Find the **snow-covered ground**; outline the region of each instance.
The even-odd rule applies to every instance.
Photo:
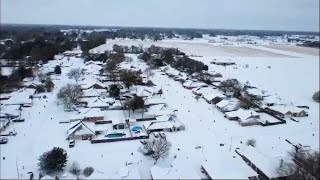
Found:
[[[166,103],[169,107],[176,110],[176,116],[187,128],[183,131],[166,133],[166,137],[173,144],[168,158],[157,161],[157,166],[168,168],[172,165],[179,168],[179,172],[184,172],[184,177],[194,176],[194,172],[200,177],[204,177],[200,171],[203,161],[210,160],[213,164],[215,159],[229,159],[233,156],[240,157],[233,151],[237,148],[245,152],[248,147],[245,142],[253,137],[256,141],[255,150],[264,157],[272,159],[285,156],[287,152],[293,147],[284,140],[287,139],[294,143],[300,143],[304,145],[309,145],[314,149],[319,149],[319,104],[312,101],[312,94],[319,89],[319,60],[317,56],[304,55],[285,51],[247,45],[243,47],[237,46],[215,46],[210,44],[205,40],[198,40],[187,42],[180,40],[168,40],[156,42],[125,40],[107,40],[106,44],[93,49],[94,52],[101,52],[112,48],[113,44],[126,45],[142,45],[146,48],[152,44],[167,47],[176,47],[190,55],[199,55],[203,57],[192,57],[197,60],[202,61],[209,66],[209,72],[220,72],[224,78],[236,78],[243,82],[249,81],[254,86],[280,96],[297,105],[307,105],[311,108],[308,110],[309,116],[300,119],[299,123],[288,120],[286,124],[265,127],[259,126],[242,127],[237,122],[226,119],[222,113],[202,99],[196,100],[192,91],[182,87],[181,83],[171,79],[158,70],[154,70],[155,75],[150,78],[158,87],[164,89],[160,100]],[[142,155],[138,150],[140,146],[139,140],[92,144],[88,141],[77,140],[74,148],[69,148],[66,138],[66,130],[69,125],[59,124],[59,121],[71,118],[76,113],[64,111],[62,106],[57,106],[56,95],[60,88],[68,83],[76,83],[65,76],[71,68],[85,67],[82,59],[71,57],[69,61],[65,58],[61,60],[56,60],[51,62],[63,62],[62,75],[53,80],[55,87],[53,92],[46,93],[47,99],[35,99],[32,108],[23,108],[22,112],[25,122],[11,124],[5,132],[15,130],[18,134],[14,137],[9,137],[9,143],[1,146],[1,178],[28,178],[27,171],[37,172],[37,164],[39,156],[44,152],[58,146],[67,150],[68,156],[68,167],[74,159],[79,162],[81,167],[91,166],[95,168],[95,173],[89,178],[113,178],[117,179],[124,178],[134,179],[141,178],[152,178],[149,169],[154,165],[154,161]],[[225,67],[209,64],[215,58],[231,58],[237,65]],[[136,55],[129,54],[135,60],[130,64],[121,63],[122,68],[128,68],[132,65],[143,71],[148,66],[142,61],[137,59]],[[95,76],[89,73],[85,78],[89,80]],[[233,171],[241,171],[242,167],[234,167]],[[126,162],[134,162],[130,167],[126,166]],[[269,162],[265,162],[266,168],[270,168]],[[227,172],[220,172],[222,178]],[[219,170],[230,169],[226,167]],[[202,146],[199,150],[196,146]],[[129,172],[129,176],[123,175]],[[69,174],[68,178],[74,177]],[[269,169],[272,173],[275,170]],[[224,164],[228,166],[233,164]]]

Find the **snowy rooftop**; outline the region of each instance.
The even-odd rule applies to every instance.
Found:
[[[108,93],[107,92],[105,89],[101,89],[91,88],[89,89],[83,90],[82,98],[83,97],[89,97],[100,96],[104,93]]]
[[[255,116],[259,116],[259,114],[252,110],[246,110],[239,108],[241,109],[239,109],[236,111],[226,112],[226,115],[230,117],[237,117],[241,120],[245,120],[249,118],[250,117]]]
[[[280,112],[284,114],[288,113],[286,112],[298,113],[302,111],[306,111],[304,109],[296,107],[297,106],[291,105],[275,105],[268,108],[279,112]]]
[[[12,93],[12,96],[7,100],[2,103],[6,105],[15,104],[31,104],[33,100],[29,99],[29,96],[34,94],[36,90],[35,89],[25,88],[23,89],[22,89],[14,93]]]
[[[222,108],[228,106],[235,106],[239,104],[240,102],[240,101],[234,98],[230,99],[224,99],[215,105],[218,107]]]
[[[280,165],[281,157],[274,157],[266,155],[263,154],[257,151],[254,147],[248,146],[244,149],[238,150],[238,152],[246,157],[254,164],[264,173],[270,178],[274,178],[279,177],[277,171],[277,166]]]
[[[206,156],[208,160],[204,162],[203,161],[202,166],[212,179],[247,179],[252,176],[257,176],[257,173],[248,165],[242,160],[242,158],[235,153],[230,153],[226,152],[224,153],[220,152],[223,154],[211,154]]]

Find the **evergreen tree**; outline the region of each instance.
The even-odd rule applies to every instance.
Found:
[[[40,171],[46,174],[51,174],[56,172],[63,171],[64,167],[66,166],[67,160],[67,152],[63,149],[58,147],[54,147],[53,149],[44,153],[40,156],[38,166]]]

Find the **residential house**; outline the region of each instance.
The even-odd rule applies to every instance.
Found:
[[[245,110],[240,108],[236,111],[232,111],[228,112],[225,113],[225,117],[229,119],[230,120],[234,120],[238,121],[241,126],[259,125],[261,125],[260,119],[260,115],[254,111],[252,110]]]
[[[255,171],[260,175],[261,179],[273,179],[282,178],[277,171],[277,170],[274,165],[280,165],[282,160],[286,162],[285,157],[271,156],[267,156],[256,150],[256,148],[249,146],[245,148],[236,150],[237,153],[242,157],[243,161],[247,164]]]
[[[206,159],[201,165],[201,172],[202,172],[206,175],[208,179],[249,179],[249,177],[256,177],[257,173],[249,166],[242,160],[242,158],[234,153],[224,152],[219,152],[221,153],[214,155],[216,156],[208,155],[207,154]]]
[[[239,109],[240,107],[240,101],[236,99],[224,99],[222,100],[218,103],[215,105],[217,109],[221,111],[222,112],[226,112],[235,111]]]
[[[81,120],[72,122],[71,123],[68,129],[67,134],[67,138],[68,140],[73,139],[92,139],[95,135],[95,133],[92,127],[91,128],[89,123],[85,123]],[[90,124],[93,125],[93,124],[94,123]]]
[[[11,97],[3,102],[2,103],[2,104],[7,105],[20,105],[24,107],[31,107],[32,105],[32,99],[29,97],[32,97],[35,93],[36,89],[24,88],[15,92],[11,93]]]
[[[203,94],[202,97],[204,99],[210,104],[216,104],[223,100],[223,99],[227,97],[221,92],[217,90],[214,91],[214,92]]]
[[[124,129],[128,128],[128,124],[126,122],[124,118],[123,119],[121,118],[114,118],[113,117],[112,122],[113,129]]]
[[[82,99],[84,97],[97,97],[105,95],[107,95],[107,91],[104,89],[97,89],[93,87],[90,88],[85,90],[83,90],[83,94],[81,95]]]
[[[89,108],[107,108],[115,103],[115,100],[113,98],[107,97],[95,97],[88,99],[87,104],[86,106]]]
[[[188,80],[183,83],[183,87],[187,89],[191,89],[201,87],[208,87],[208,85],[206,83],[200,82],[189,80]]]
[[[184,130],[185,128],[184,124],[183,124],[175,118],[176,117],[170,116],[165,115],[163,116],[157,117],[157,119],[156,121],[152,121],[146,122],[145,121],[144,126],[148,133],[152,132],[163,131],[168,131],[172,132],[173,131],[177,131]]]
[[[82,90],[85,90],[93,88],[96,89],[100,89],[107,90],[108,87],[102,83],[98,81],[95,81],[97,82],[86,84],[82,84],[80,85]]]
[[[104,114],[106,113],[98,108],[82,108],[84,109],[80,109],[78,113],[80,113],[72,118],[73,119],[80,119],[86,121],[91,121],[95,122],[98,121],[103,121],[104,119]]]
[[[266,107],[265,109],[283,118],[288,117],[303,117],[308,116],[308,113],[302,108],[298,108],[297,106],[291,105],[273,105],[275,106]]]

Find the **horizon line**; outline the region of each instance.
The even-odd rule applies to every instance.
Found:
[[[149,28],[168,29],[182,29],[201,30],[225,30],[230,31],[234,30],[245,31],[268,31],[273,32],[271,31],[280,32],[293,32],[312,33],[320,33],[320,31],[312,31],[286,30],[275,30],[267,29],[269,30],[253,29],[231,29],[225,28],[227,29],[221,28],[200,28],[174,27],[161,27],[143,26],[132,26],[106,25],[87,25],[63,24],[43,24],[17,23],[1,23],[1,26],[6,25],[25,25],[44,26],[76,26],[91,27],[110,28]]]

